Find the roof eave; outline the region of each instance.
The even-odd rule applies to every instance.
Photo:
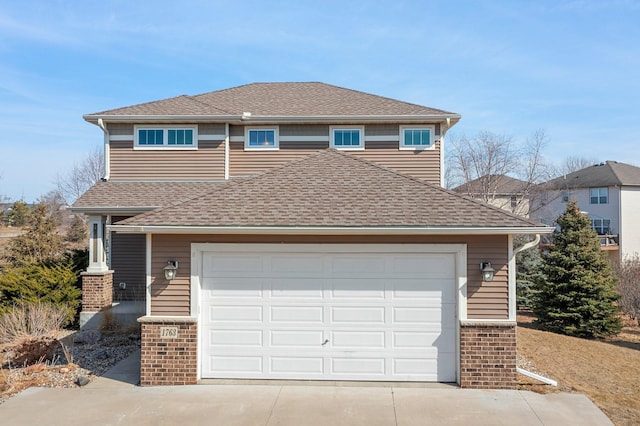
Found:
[[[441,114],[384,115],[348,115],[296,116],[265,116],[253,115],[249,117],[241,115],[117,115],[91,114],[83,115],[84,120],[96,125],[99,119],[109,122],[129,122],[133,123],[146,122],[225,122],[249,125],[253,124],[278,123],[325,123],[356,122],[360,123],[385,121],[390,122],[408,123],[429,122],[443,122],[448,119],[452,128],[461,118],[460,114],[445,113]]]
[[[136,215],[150,211],[155,210],[161,206],[148,206],[144,207],[140,206],[129,206],[125,207],[113,206],[91,207],[81,207],[83,206],[75,207],[71,206],[69,210],[74,213],[83,213],[89,215]]]
[[[394,227],[351,227],[299,226],[186,226],[164,225],[108,225],[109,230],[122,233],[147,234],[161,233],[166,234],[259,234],[263,235],[272,234],[331,235],[500,235],[523,234],[545,234],[553,232],[554,227],[544,226],[504,227],[406,227],[402,226]]]

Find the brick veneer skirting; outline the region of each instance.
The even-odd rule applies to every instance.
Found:
[[[141,326],[141,359],[140,386],[179,385],[195,384],[197,380],[197,319],[192,317],[179,318],[175,317],[158,317],[147,316],[137,319]],[[177,328],[177,337],[169,338],[161,338],[161,331],[162,327]]]
[[[82,272],[82,312],[97,312],[107,307],[111,307],[113,302],[113,271],[97,272]]]
[[[516,322],[462,321],[460,327],[460,386],[464,388],[516,389]]]

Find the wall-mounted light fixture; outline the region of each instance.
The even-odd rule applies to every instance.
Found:
[[[178,268],[178,261],[176,260],[169,260],[164,268],[165,279],[169,281],[170,281],[176,278],[176,276]]]
[[[482,275],[482,281],[489,282],[493,281],[495,270],[491,267],[491,262],[487,261],[483,262],[481,262],[480,267]]]

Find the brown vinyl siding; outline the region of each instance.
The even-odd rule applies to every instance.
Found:
[[[348,151],[353,155],[405,174],[440,186],[440,142],[437,141],[433,150],[399,150],[399,124],[369,124],[365,126],[365,151]],[[322,136],[327,138],[327,142],[281,141],[279,150],[257,150],[245,151],[243,142],[230,142],[229,173],[231,177],[245,176],[263,172],[271,168],[281,166],[287,162],[329,147],[329,125],[279,125],[279,134],[286,137],[297,136],[305,137],[312,136]],[[230,136],[244,136],[244,126],[230,126]],[[389,141],[366,141],[366,136],[373,136],[377,137],[390,136]],[[440,125],[435,123],[436,135],[440,134]]]
[[[365,142],[365,150],[361,151],[349,151],[352,155],[381,165],[388,168],[395,170],[406,175],[421,179],[433,184],[440,185],[440,141],[436,142],[434,150],[399,150],[399,141],[393,141],[383,142],[375,141]]]
[[[422,243],[426,244],[449,243],[467,243],[467,318],[472,319],[508,319],[508,281],[507,274],[508,252],[508,236],[347,236],[263,235],[154,235],[152,247],[152,315],[174,315],[185,316],[190,314],[190,293],[189,276],[191,271],[190,256],[192,243],[332,243],[367,244]],[[178,277],[170,283],[165,281],[162,269],[170,259],[177,259],[179,263]],[[496,271],[494,280],[489,283],[481,281],[479,263],[489,260]]]
[[[267,151],[253,150],[245,151],[243,142],[230,142],[229,167],[229,173],[230,177],[234,177],[251,175],[263,172],[271,168],[281,166],[288,162],[305,156],[328,147],[328,142],[304,142],[300,143],[292,142],[280,142],[280,150]]]
[[[162,149],[144,150],[134,150],[132,141],[111,141],[110,146],[110,179],[116,180],[224,180],[224,141],[199,141],[197,150]]]
[[[111,268],[114,272],[113,282],[114,294],[113,299],[115,302],[122,301],[144,301],[146,298],[146,236],[135,234],[125,234],[111,233]],[[124,290],[120,288],[119,283],[126,282],[126,287]]]
[[[132,141],[133,139],[134,128],[133,124],[121,123],[110,123],[106,126],[110,135],[125,136],[129,135],[132,136]]]

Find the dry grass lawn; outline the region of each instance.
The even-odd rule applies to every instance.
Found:
[[[617,425],[640,425],[640,327],[629,324],[619,336],[602,341],[580,339],[537,330],[531,327],[531,317],[519,316],[518,339],[518,353],[529,361],[537,372],[558,381],[558,388],[538,384],[521,376],[521,388],[533,390],[538,392],[571,391],[585,394]]]

